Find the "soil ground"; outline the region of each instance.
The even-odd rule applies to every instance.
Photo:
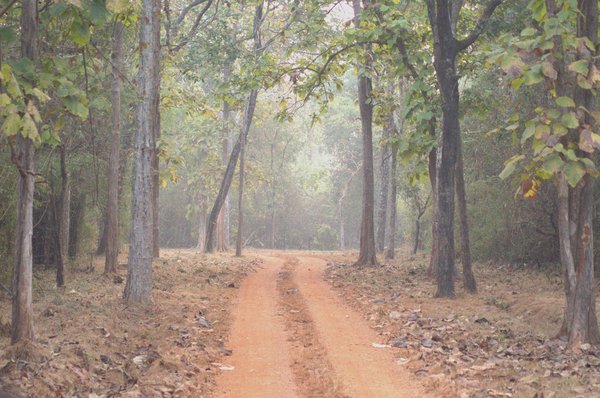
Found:
[[[165,250],[154,266],[154,306],[129,308],[120,298],[123,287],[122,279],[101,276],[101,260],[97,260],[95,273],[72,270],[67,274],[67,289],[53,289],[52,271],[36,271],[34,304],[37,341],[33,347],[10,347],[6,320],[10,314],[10,300],[0,295],[0,351],[0,393],[10,391],[17,397],[315,397],[600,397],[600,351],[588,346],[579,355],[566,350],[564,342],[551,338],[561,325],[562,289],[558,272],[487,264],[475,267],[480,292],[476,296],[461,294],[461,282],[457,283],[458,298],[451,300],[433,299],[434,285],[425,273],[427,257],[404,255],[379,267],[359,268],[351,265],[356,253],[321,253],[252,251],[239,260],[228,254],[206,256],[187,250]],[[124,267],[118,273],[124,279]]]

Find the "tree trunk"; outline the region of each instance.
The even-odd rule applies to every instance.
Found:
[[[68,215],[70,210],[69,201],[69,181],[66,166],[66,153],[65,144],[60,145],[60,162],[61,184],[61,189],[57,207],[55,201],[54,209],[55,231],[56,241],[55,252],[56,276],[56,284],[58,288],[64,286],[64,254],[68,237],[69,219]]]
[[[107,220],[106,225],[106,250],[104,274],[108,274],[117,272],[119,243],[119,191],[120,143],[121,121],[121,79],[120,75],[123,62],[123,26],[121,22],[115,22],[113,36],[112,63],[112,129],[108,167],[108,186],[106,216]]]
[[[236,256],[239,257],[242,255],[243,223],[243,197],[245,162],[245,140],[242,135],[241,148],[240,158],[239,175],[239,184],[238,207],[238,226],[236,244]]]
[[[392,151],[390,181],[390,212],[389,223],[388,240],[387,249],[385,257],[387,259],[393,259],[395,256],[395,241],[396,229],[397,207],[397,150],[393,149]]]
[[[457,202],[461,239],[461,260],[463,268],[463,277],[465,290],[470,293],[477,293],[476,281],[472,270],[472,266],[469,234],[466,197],[466,193],[464,177],[464,167],[462,147],[462,139],[458,140],[458,150],[456,166],[456,186]]]
[[[557,192],[558,198],[560,255],[565,277],[565,292],[566,300],[564,316],[560,334],[567,337],[570,346],[578,350],[583,343],[600,344],[600,332],[597,321],[595,295],[593,242],[594,192],[594,179],[587,173],[573,190],[568,187],[565,176],[561,173],[557,176]],[[579,14],[577,24],[577,37],[587,37],[593,44],[598,42],[598,2],[579,0],[578,4]],[[595,97],[591,91],[576,87],[573,97],[577,105],[585,109],[595,109],[597,105]],[[586,113],[584,123],[592,125],[596,122],[590,114]],[[594,160],[594,154],[578,154]]]
[[[18,169],[17,192],[18,190],[15,241],[14,268],[13,272],[12,289],[13,296],[12,305],[11,343],[15,343],[34,339],[32,298],[32,244],[33,222],[34,168],[34,152],[32,140],[17,135],[14,157]],[[21,57],[30,59],[34,64],[37,60],[37,1],[31,0],[23,0],[21,18]]]
[[[203,251],[206,237],[206,213],[202,210],[199,219],[198,239],[197,246],[197,250],[199,251]]]
[[[254,88],[249,94],[240,131],[237,142],[233,147],[219,190],[218,194],[208,219],[205,249],[206,253],[214,251],[214,241],[215,229],[218,215],[228,194],[237,162],[240,154],[241,144],[247,142],[247,137],[251,126],[257,99],[258,89]],[[254,49],[255,55],[260,55],[264,50],[261,41],[260,30],[263,14],[263,2],[259,2],[256,8],[253,23]]]
[[[274,158],[274,142],[271,142],[270,147],[270,160],[271,184],[271,200],[270,207],[271,205],[270,218],[270,228],[269,226],[270,234],[270,247],[275,250],[275,204],[276,196],[275,181]]]
[[[153,64],[151,65],[152,73],[152,77],[151,82],[153,86],[151,91],[152,99],[152,109],[151,113],[153,118],[151,127],[153,140],[152,147],[152,166],[153,170],[152,191],[152,200],[153,204],[152,209],[153,226],[152,237],[152,256],[157,259],[160,255],[160,240],[159,217],[160,204],[159,200],[160,186],[160,170],[158,149],[157,145],[160,139],[161,133],[160,103],[161,97],[160,87],[161,83],[161,77],[160,54],[161,47],[160,38],[160,27],[161,29],[160,18],[161,0],[156,0],[158,9],[156,17],[158,21],[152,26],[152,40]]]
[[[226,195],[223,206],[220,211],[217,219],[216,232],[216,250],[220,252],[227,251],[229,242],[229,195]],[[227,167],[230,151],[231,153],[231,131],[230,124],[231,112],[229,103],[224,99],[222,106],[223,106],[222,115],[223,120],[222,121],[222,163],[224,167]],[[231,70],[231,66],[227,64],[223,69],[223,81],[227,83]]]
[[[440,146],[437,153],[436,181],[437,185],[436,210],[438,226],[437,235],[437,288],[436,297],[454,297],[455,261],[454,232],[454,209],[456,162],[458,151],[458,141],[460,137],[458,77],[456,73],[456,44],[451,36],[444,35],[444,18],[439,18],[438,23],[439,39],[435,41],[437,45],[434,63],[442,98],[442,129]],[[438,7],[438,13],[442,12],[443,7]],[[446,29],[450,32],[450,25]]]
[[[363,163],[363,186],[362,209],[362,217],[360,235],[360,248],[359,255],[356,265],[363,266],[371,266],[378,265],[375,246],[374,215],[374,189],[372,127],[373,112],[372,95],[372,83],[369,74],[370,63],[367,61],[358,61],[358,100],[361,120]],[[353,0],[354,16],[355,27],[359,29],[362,9],[360,0]],[[369,0],[364,0],[365,7],[369,2]]]
[[[340,250],[345,250],[345,229],[343,215],[343,206],[346,195],[350,185],[354,177],[361,169],[363,165],[359,165],[351,174],[345,183],[342,189],[338,203],[338,212],[337,210],[339,221],[339,232],[340,246]]]
[[[156,77],[155,69],[159,65],[158,53],[156,49],[159,45],[155,33],[160,26],[160,0],[142,0],[142,16],[140,20],[140,63],[138,77],[138,93],[140,100],[136,110],[136,121],[137,127],[135,136],[134,149],[135,157],[133,174],[132,203],[132,221],[127,281],[123,295],[125,300],[138,303],[150,303],[152,287],[152,266],[154,235],[153,221],[154,215],[153,187],[154,171],[153,163],[154,143],[154,131],[153,124],[156,120],[154,113],[157,84],[153,81]]]
[[[62,257],[63,263],[66,261],[67,257],[70,233],[71,191],[71,185],[66,166],[66,150],[64,144],[60,146],[61,186],[60,207],[60,234],[59,238],[60,252]]]
[[[214,239],[217,217],[223,205],[225,198],[228,194],[240,153],[241,145],[241,140],[246,140],[251,125],[257,98],[258,90],[252,90],[249,96],[245,111],[241,129],[238,139],[232,150],[227,167],[220,186],[218,194],[216,198],[208,219],[205,247],[205,252],[213,252],[214,248]]]
[[[72,204],[71,208],[70,227],[68,254],[70,259],[75,259],[79,253],[79,244],[80,232],[84,217],[85,207],[85,195],[79,192],[73,196]]]
[[[437,148],[432,148],[428,155],[428,170],[432,196],[432,200],[434,204],[432,213],[431,228],[432,237],[431,242],[430,265],[429,263],[428,274],[432,277],[437,277],[437,265],[438,247],[437,249],[438,222],[436,206],[437,194],[436,170],[437,158]]]
[[[98,238],[98,242],[97,247],[95,254],[99,256],[105,254],[106,250],[107,232],[107,221],[106,214],[105,216],[101,218],[101,226],[102,228],[101,233]]]
[[[381,152],[380,172],[381,182],[379,196],[377,216],[377,224],[376,247],[378,252],[383,253],[385,246],[385,240],[386,220],[389,178],[389,159],[391,151],[387,142],[390,136],[393,123],[393,114],[391,110],[383,130],[383,137],[384,143]]]
[[[52,215],[53,215],[52,219],[54,226],[52,229],[52,240],[54,252],[54,260],[56,271],[56,287],[59,288],[64,286],[64,266],[61,248],[61,244],[60,239],[61,235],[60,218],[61,211],[60,208],[60,198],[58,201],[54,193],[54,189],[52,193],[52,198],[53,208]]]

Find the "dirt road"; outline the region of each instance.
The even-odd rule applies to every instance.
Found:
[[[218,397],[250,398],[255,397],[279,397],[313,396],[316,390],[306,387],[317,382],[317,369],[322,368],[328,373],[325,378],[320,377],[318,382],[322,384],[324,380],[332,386],[319,386],[319,396],[368,398],[409,397],[421,397],[430,396],[420,385],[410,379],[411,374],[406,372],[395,362],[390,348],[379,348],[372,346],[382,342],[380,338],[356,312],[342,302],[321,276],[326,264],[325,260],[309,257],[280,257],[262,256],[264,263],[262,268],[245,280],[240,289],[239,298],[234,310],[234,323],[228,346],[234,351],[228,363],[236,368],[222,374],[218,380]],[[277,288],[278,280],[287,272],[289,281],[295,288],[283,291]],[[313,363],[307,363],[303,372],[293,371],[307,358],[312,358]],[[288,295],[294,295],[296,302],[291,310],[280,304],[290,305]],[[298,347],[306,351],[317,350],[314,355],[297,355]],[[292,328],[306,328],[306,324],[310,325],[310,332],[299,333]],[[290,316],[301,312],[303,317],[290,320]]]

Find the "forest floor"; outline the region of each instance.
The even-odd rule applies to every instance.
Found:
[[[396,260],[386,260],[383,266],[374,268],[358,268],[352,265],[357,253],[325,256],[330,261],[325,278],[351,306],[358,310],[373,329],[386,339],[386,350],[393,350],[398,365],[404,367],[426,387],[436,390],[452,391],[446,396],[469,397],[534,397],[538,398],[567,397],[600,397],[600,350],[596,347],[585,346],[582,353],[573,353],[566,349],[564,342],[554,338],[561,326],[564,295],[559,269],[540,269],[530,266],[515,267],[510,265],[478,264],[475,270],[479,293],[475,296],[464,293],[460,272],[457,279],[457,296],[454,300],[432,298],[435,292],[435,285],[426,272],[429,256],[401,254]]]
[[[127,306],[121,299],[127,266],[121,265],[117,277],[102,276],[103,257],[95,259],[95,272],[82,271],[88,267],[89,257],[84,263],[67,269],[65,288],[55,290],[53,271],[36,271],[34,279],[34,300],[36,344],[32,347],[9,347],[10,300],[5,294],[0,295],[0,397],[143,397],[159,397],[164,396],[197,397],[207,396],[215,388],[215,376],[220,372],[222,357],[229,353],[223,346],[231,324],[231,305],[242,280],[262,261],[251,255],[238,259],[230,255],[202,255],[190,250],[163,250],[160,259],[155,260],[153,269],[154,287],[153,297],[154,305],[146,307]]]
[[[251,251],[239,260],[228,254],[207,256],[188,250],[164,250],[154,265],[154,305],[149,307],[129,307],[120,299],[126,270],[121,266],[118,279],[101,276],[101,259],[97,260],[95,273],[70,270],[65,289],[53,289],[53,272],[36,271],[34,301],[37,342],[33,347],[9,347],[8,326],[11,305],[6,295],[0,297],[0,397],[232,397],[476,397],[600,397],[600,351],[588,346],[580,356],[569,353],[563,341],[550,339],[560,326],[563,296],[559,272],[487,264],[474,267],[479,284],[479,295],[464,294],[459,280],[456,300],[432,299],[435,286],[426,274],[427,256],[402,255],[377,268],[359,268],[351,265],[356,253],[328,253]],[[3,395],[3,391],[13,391],[14,395]]]

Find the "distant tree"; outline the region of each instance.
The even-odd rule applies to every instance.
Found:
[[[115,21],[113,28],[112,69],[112,109],[111,113],[112,125],[112,132],[110,140],[110,148],[108,166],[108,187],[106,213],[106,240],[105,263],[104,274],[116,273],[118,263],[119,237],[119,184],[120,178],[119,174],[120,158],[121,114],[121,77],[123,62],[123,35],[124,25],[119,21]]]

